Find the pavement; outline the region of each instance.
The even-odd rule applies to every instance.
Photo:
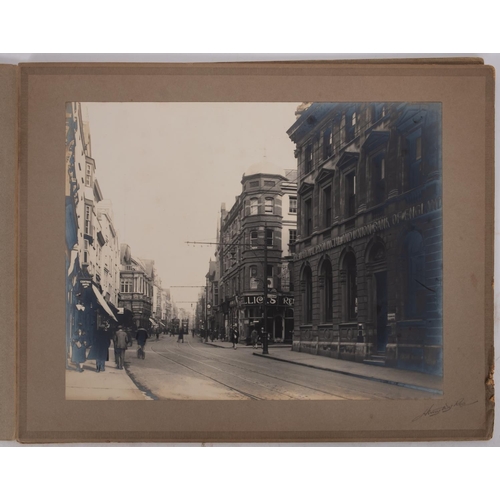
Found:
[[[212,342],[202,342],[206,345],[221,348],[233,349],[232,342],[228,341],[214,341]],[[267,347],[270,349],[283,348],[291,350],[291,344],[275,343],[277,344],[271,344]],[[237,346],[238,349],[242,348],[247,349],[252,349],[253,347],[252,345],[248,345],[240,343],[238,343]],[[262,346],[260,343],[258,349],[261,350]]]
[[[257,352],[253,352],[253,355],[268,359],[272,362],[277,361],[290,363],[351,376],[408,388],[421,390],[437,394],[442,394],[442,377],[413,371],[403,370],[395,368],[375,366],[357,362],[343,360],[322,356],[292,351],[290,346],[285,346],[289,349],[272,349],[276,346],[269,346],[269,355],[262,355],[260,348]]]
[[[110,361],[105,363],[105,371],[96,372],[95,360],[88,361],[83,364],[84,372],[79,372],[75,369],[66,369],[66,400],[150,400],[151,398],[138,388],[128,375],[126,369],[118,370],[114,362],[114,350],[110,348],[109,355]],[[131,355],[132,350],[129,349],[126,353],[126,357]]]

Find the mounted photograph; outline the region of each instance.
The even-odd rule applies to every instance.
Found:
[[[443,231],[442,204],[442,104],[430,102],[66,102],[65,141],[66,295],[65,374],[65,400],[395,400],[438,399],[443,398]]]

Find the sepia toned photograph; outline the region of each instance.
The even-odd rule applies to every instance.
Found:
[[[67,102],[66,107],[66,270],[65,399],[69,400],[349,400],[440,399],[443,394],[443,306],[442,139],[441,104],[426,102],[175,102],[155,103]]]

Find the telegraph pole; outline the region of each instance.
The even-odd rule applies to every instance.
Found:
[[[264,280],[264,290],[264,299],[263,312],[264,318],[263,337],[262,341],[263,349],[262,354],[265,355],[269,354],[268,349],[268,344],[267,321],[267,311],[268,289],[268,283],[267,268],[268,264],[267,253],[267,226],[268,225],[264,224],[264,274],[263,272]]]
[[[208,278],[206,278],[205,293],[205,336],[206,334],[205,342],[208,342],[208,336],[209,338],[208,331]]]

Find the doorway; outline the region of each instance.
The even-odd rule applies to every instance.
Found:
[[[282,341],[283,333],[283,320],[281,316],[276,316],[274,320],[274,338],[275,340],[280,339],[277,341]]]
[[[375,278],[376,288],[375,312],[377,337],[377,352],[385,352],[388,340],[387,321],[388,302],[387,299],[387,271],[374,273]]]

